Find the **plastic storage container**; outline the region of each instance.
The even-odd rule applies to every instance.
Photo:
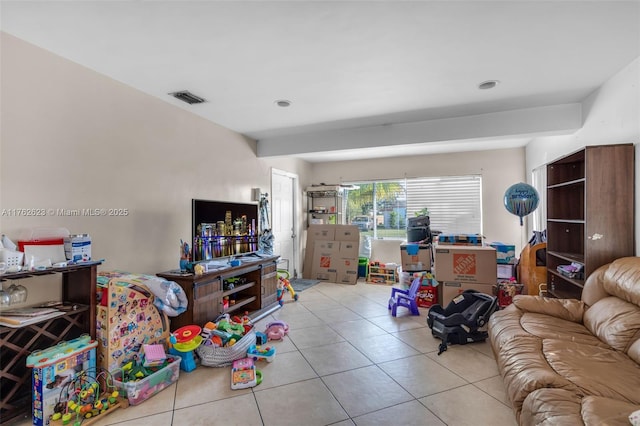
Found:
[[[141,403],[177,381],[179,376],[181,357],[174,355],[170,355],[167,357],[169,364],[156,372],[138,381],[122,381],[122,373],[119,371],[113,375],[115,386],[125,394],[128,399],[130,405],[137,405]]]
[[[359,257],[358,270],[358,277],[366,278],[367,274],[367,266],[368,268],[369,259],[365,257]]]

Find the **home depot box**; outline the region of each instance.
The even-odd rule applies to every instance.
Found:
[[[360,238],[360,233],[359,228],[355,225],[334,225],[335,229],[335,241],[348,241],[359,242]]]
[[[358,277],[358,257],[353,257],[349,258],[339,257],[336,262],[336,281],[334,281],[338,283],[351,284],[356,284]]]
[[[488,245],[496,249],[497,263],[502,264],[510,264],[514,262],[515,258],[515,245],[507,245],[500,242],[493,242]]]
[[[431,244],[400,244],[402,269],[404,271],[426,271],[431,269]]]
[[[336,241],[316,241],[314,245],[312,268],[311,267],[312,275],[310,279],[331,280],[332,276],[329,274],[333,274],[333,278],[335,281],[335,274],[337,273],[337,269],[339,256],[340,242]]]
[[[359,252],[359,241],[340,241],[340,245],[339,252],[341,257],[346,258],[358,258]]]
[[[307,242],[314,242],[318,240],[332,241],[335,240],[335,225],[319,225],[313,224],[308,227],[307,232]]]
[[[454,282],[441,282],[442,294],[442,301],[441,305],[445,307],[458,295],[467,290],[475,290],[490,295],[494,295],[495,284],[487,283],[476,283]]]
[[[449,281],[454,282],[485,283],[497,283],[497,273],[496,252],[494,248],[490,247],[456,246],[439,245],[435,249],[435,265],[436,279],[441,282]]]

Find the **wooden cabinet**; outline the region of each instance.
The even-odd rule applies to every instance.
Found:
[[[319,186],[312,186],[307,188],[308,225],[315,224],[344,224],[344,210],[343,201],[344,191],[342,187],[336,186],[321,185]]]
[[[619,257],[634,256],[634,146],[630,144],[590,146],[547,164],[547,290],[552,296],[562,298],[580,298],[585,278],[599,267]],[[582,273],[574,276],[559,271],[558,266],[573,264],[582,266]]]
[[[231,267],[197,276],[193,274],[176,273],[172,271],[157,273],[158,276],[177,283],[184,289],[188,302],[187,310],[181,314],[170,319],[172,331],[183,326],[193,324],[203,326],[207,321],[212,321],[221,313],[241,314],[248,311],[253,319],[257,318],[264,312],[277,306],[277,289],[276,262],[279,256],[270,256],[253,260],[243,260],[241,266]],[[228,287],[233,282],[233,288]]]
[[[96,290],[97,266],[101,262],[93,262],[62,268],[52,268],[42,271],[7,273],[0,276],[0,281],[20,279],[35,279],[39,276],[60,273],[62,280],[62,300],[73,308],[61,316],[40,321],[30,325],[16,327],[0,326],[0,424],[6,424],[18,418],[28,417],[31,409],[32,394],[31,385],[31,369],[26,367],[26,358],[35,350],[48,348],[61,342],[73,339],[88,333],[92,339],[96,337]]]

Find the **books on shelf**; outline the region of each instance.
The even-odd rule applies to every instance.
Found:
[[[56,310],[56,311],[38,315],[34,316],[16,315],[11,315],[0,313],[0,325],[2,325],[15,328],[33,324],[46,320],[60,316],[64,315],[65,312]]]
[[[41,307],[25,307],[8,309],[0,310],[0,316],[20,316],[33,317],[51,313],[59,311],[55,308],[51,307]]]

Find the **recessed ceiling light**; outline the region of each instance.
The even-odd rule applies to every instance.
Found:
[[[279,107],[288,107],[291,105],[291,101],[287,100],[276,100],[274,103]]]
[[[488,80],[483,82],[478,85],[478,88],[482,90],[491,89],[498,85],[500,81],[496,80]]]

